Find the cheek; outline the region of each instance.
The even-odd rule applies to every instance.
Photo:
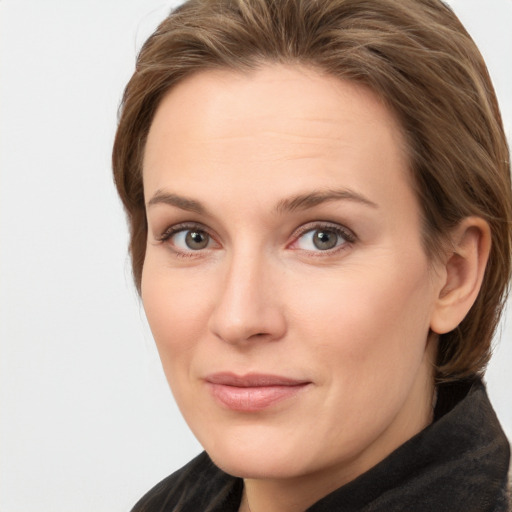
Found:
[[[177,372],[187,371],[194,346],[201,337],[207,325],[207,314],[201,299],[205,294],[199,293],[196,284],[170,272],[164,267],[155,266],[149,257],[143,269],[141,295],[146,315],[162,362],[163,368],[169,381]]]
[[[364,378],[370,381],[385,380],[392,376],[408,378],[413,375],[423,356],[428,332],[432,293],[427,266],[416,263],[409,265],[403,264],[384,267],[377,265],[358,269],[354,266],[337,279],[317,280],[315,288],[302,296],[295,309],[302,311],[302,326],[305,330],[304,339],[310,340],[315,349],[316,357],[322,357],[327,365],[341,370],[332,372],[332,379],[345,380],[350,386]]]

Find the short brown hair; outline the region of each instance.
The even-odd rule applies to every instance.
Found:
[[[135,71],[124,92],[113,153],[113,167],[116,186],[126,210],[130,227],[130,250],[134,277],[139,293],[146,246],[147,228],[142,180],[142,162],[146,139],[155,112],[164,95],[180,80],[202,70],[220,68],[243,71],[271,62],[308,65],[334,76],[367,85],[385,101],[400,121],[408,144],[411,171],[423,214],[425,250],[430,257],[436,257],[447,235],[463,218],[474,215],[485,219],[491,227],[492,247],[482,287],[475,303],[462,323],[453,331],[440,336],[437,370],[438,380],[451,380],[472,376],[483,372],[490,355],[491,343],[506,298],[511,270],[512,207],[509,153],[495,94],[484,62],[476,46],[451,9],[439,0],[190,0],[169,15],[145,43],[138,57]]]

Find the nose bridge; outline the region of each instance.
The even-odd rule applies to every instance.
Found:
[[[248,245],[233,252],[226,259],[226,268],[223,274],[223,281],[219,286],[219,293],[210,320],[210,329],[217,336],[227,342],[234,343],[243,342],[256,337],[260,339],[279,339],[285,332],[285,321],[273,284],[272,276],[275,271],[274,266],[265,255],[263,251],[258,251]]]

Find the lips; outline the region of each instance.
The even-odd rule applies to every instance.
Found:
[[[217,373],[208,376],[205,380],[210,391],[220,405],[234,411],[249,412],[261,411],[287,399],[291,398],[311,384],[309,381],[292,379],[288,377],[264,374],[249,374],[241,376],[230,373]]]

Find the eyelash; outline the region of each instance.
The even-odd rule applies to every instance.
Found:
[[[207,229],[199,224],[191,223],[180,223],[182,224],[173,225],[169,227],[160,235],[156,238],[160,242],[164,242],[168,241],[171,237],[180,232],[190,230],[202,231],[207,233]]]
[[[341,225],[328,222],[322,222],[320,221],[306,224],[302,226],[292,234],[293,241],[286,246],[289,247],[297,243],[299,239],[307,233],[313,231],[328,231],[333,233],[345,240],[345,242],[330,249],[314,251],[303,250],[315,256],[322,256],[334,254],[345,249],[356,242],[357,238],[354,233]],[[165,243],[178,233],[186,231],[197,231],[204,232],[212,241],[216,242],[215,237],[213,237],[205,226],[197,223],[181,223],[169,227],[160,235],[155,239],[161,243]],[[200,256],[204,250],[195,250],[191,249],[187,251],[173,247],[172,248],[176,256],[185,258],[196,257]]]

